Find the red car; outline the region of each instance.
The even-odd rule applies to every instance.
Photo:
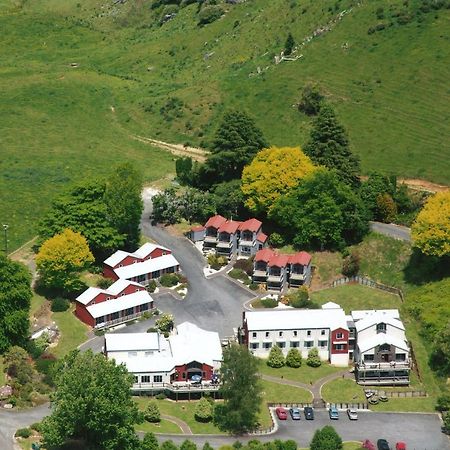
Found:
[[[397,442],[396,445],[395,449],[398,450],[406,450],[406,444],[403,442]]]
[[[363,449],[372,450],[376,450],[376,447],[374,443],[369,440],[366,440],[362,442],[362,447]]]
[[[287,420],[287,412],[284,408],[280,407],[277,407],[275,411],[277,416],[279,420]]]

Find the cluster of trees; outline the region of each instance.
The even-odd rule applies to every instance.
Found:
[[[302,356],[300,352],[297,348],[291,348],[285,358],[281,349],[277,344],[271,348],[266,364],[270,367],[276,368],[280,368],[286,365],[287,367],[297,368],[301,367],[302,363]],[[306,364],[311,367],[319,367],[322,363],[319,356],[318,349],[313,347],[308,353]]]

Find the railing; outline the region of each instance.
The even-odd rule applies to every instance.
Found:
[[[356,363],[357,370],[379,370],[396,369],[400,369],[404,370],[406,369],[410,369],[410,364],[409,360],[405,361],[381,362],[375,363],[377,362]]]
[[[175,392],[188,391],[194,392],[201,391],[215,391],[219,390],[219,384],[203,383],[200,384],[184,383],[175,384],[163,382],[158,383],[152,382],[148,383],[134,383],[131,390],[167,390]]]
[[[97,329],[100,329],[110,327],[114,325],[124,323],[139,317],[143,315],[145,313],[150,311],[155,308],[150,308],[146,311],[144,311],[125,316],[119,317],[118,319],[114,319],[97,325],[93,328]]]
[[[390,391],[379,390],[375,391],[377,396],[383,396],[391,398],[408,398],[423,397],[427,397],[428,395],[425,391],[421,390],[395,391]]]

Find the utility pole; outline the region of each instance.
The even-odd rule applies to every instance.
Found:
[[[8,246],[7,231],[9,226],[7,224],[3,224],[4,236],[4,246],[5,256],[9,255],[8,254]]]

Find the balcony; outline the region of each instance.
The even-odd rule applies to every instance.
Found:
[[[206,237],[205,235],[204,242],[209,243],[217,243],[217,236],[215,235],[207,235]]]
[[[356,369],[361,371],[378,370],[394,370],[392,369],[401,370],[410,370],[410,360],[402,361],[380,362],[368,362],[370,361],[363,362],[358,362],[356,365]]]
[[[295,272],[290,274],[290,280],[292,281],[296,280],[300,281],[304,281],[305,279],[305,273],[295,273]]]
[[[119,318],[103,322],[96,325],[95,325],[94,329],[101,329],[106,328],[133,320],[143,315],[144,313],[153,310],[150,307],[147,311],[143,311],[120,317]]]
[[[230,241],[226,241],[222,240],[217,242],[217,248],[223,248],[227,249],[231,248],[232,244],[232,242]]]
[[[254,279],[258,278],[259,279],[263,279],[265,282],[267,278],[267,272],[264,270],[254,270],[253,273],[253,277]]]
[[[157,391],[168,390],[172,392],[184,393],[191,392],[212,391],[216,391],[220,388],[219,384],[212,384],[211,381],[202,381],[201,384],[196,384],[192,383],[185,381],[187,382],[182,382],[164,383],[166,382],[156,383],[152,382],[146,383],[133,383],[131,390],[135,392],[140,391]]]

